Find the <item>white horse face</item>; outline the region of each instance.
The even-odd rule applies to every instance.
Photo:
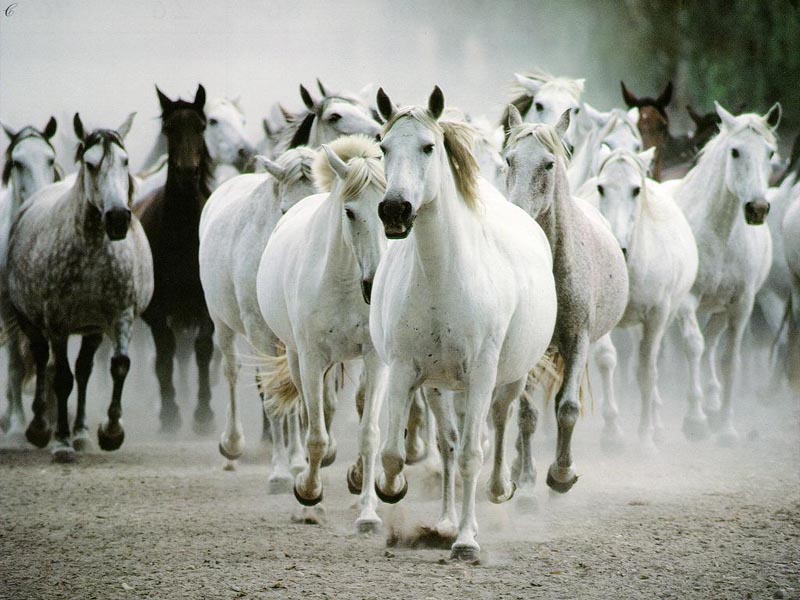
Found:
[[[725,173],[725,184],[728,190],[739,199],[743,207],[745,219],[748,224],[755,225],[763,224],[770,207],[767,199],[768,181],[771,170],[770,162],[775,151],[775,147],[753,130],[747,128],[730,137],[727,145]]]
[[[284,214],[294,206],[301,200],[316,193],[316,189],[312,180],[304,178],[299,181],[291,184],[287,184],[280,182],[278,188],[278,196],[280,204],[280,211]]]
[[[355,256],[361,271],[361,280],[362,292],[365,302],[369,305],[371,298],[371,290],[376,271],[386,249],[387,242],[383,232],[382,222],[378,214],[378,207],[384,195],[372,185],[366,191],[357,198],[346,201],[343,206],[342,217],[342,229],[345,242]]]
[[[599,207],[601,212],[609,222],[613,233],[618,241],[626,259],[632,236],[641,206],[642,188],[644,181],[643,175],[632,164],[625,160],[613,160],[605,165],[597,178],[597,190],[599,197]]]
[[[410,117],[401,119],[395,123],[385,136],[381,144],[387,184],[386,193],[378,208],[380,217],[383,222],[386,236],[391,239],[401,239],[408,236],[419,209],[433,200],[440,187],[443,171],[447,164],[447,159],[441,137],[418,120]]]
[[[506,177],[506,184],[507,198],[514,204],[520,207],[535,219],[550,208],[553,201],[555,186],[555,176],[558,157],[549,151],[531,135],[527,135],[506,149],[505,156],[507,166]]]
[[[317,129],[317,144],[327,143],[341,136],[347,135],[363,134],[375,139],[380,132],[380,125],[374,118],[368,108],[359,104],[355,104],[344,99],[334,97],[325,101],[319,111],[318,118],[315,122]]]
[[[204,134],[209,154],[215,163],[232,165],[239,171],[243,170],[254,154],[254,149],[248,138],[245,129],[246,121],[244,116],[233,102],[226,99],[220,99],[211,103],[207,111],[207,125]]]
[[[25,199],[37,191],[57,180],[55,165],[55,153],[51,145],[45,140],[37,136],[30,136],[19,141],[14,147],[10,155],[11,165],[10,178],[13,183],[14,189],[18,191],[19,197]]]

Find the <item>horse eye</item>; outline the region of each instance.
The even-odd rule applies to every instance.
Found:
[[[355,219],[355,215],[351,209],[347,208],[345,208],[345,213],[347,217],[349,220],[354,221]]]
[[[544,106],[539,102],[536,102],[535,105],[535,109],[538,111],[536,112],[541,112],[544,110]]]
[[[634,197],[636,197],[640,194],[641,188],[638,186],[637,186],[633,188],[632,193]]]
[[[12,163],[12,167],[16,169],[21,169],[22,167],[22,163],[16,160],[13,160]]]
[[[598,185],[597,188],[598,193],[602,196],[604,195],[604,189],[602,185]]]
[[[211,126],[215,126],[218,124],[218,120],[215,118],[210,118],[209,121],[209,125]]]
[[[382,143],[379,147],[384,156],[388,154],[388,150]]]
[[[573,114],[577,115],[578,114],[580,113],[580,108],[578,107],[573,109]]]
[[[56,163],[55,162],[54,158],[50,158],[48,161],[48,165],[51,166],[52,166]]]
[[[509,167],[511,167],[511,162],[510,158],[506,157],[505,160],[506,165]]]
[[[426,155],[430,155],[433,151],[434,147],[434,144],[425,144],[427,145],[423,146],[422,150]]]
[[[772,150],[771,149],[768,156],[770,160],[774,157],[776,151]]]
[[[122,162],[123,166],[127,167],[129,163],[129,159],[127,157],[125,158],[124,158]]]
[[[738,158],[740,155],[738,150],[734,148],[734,149],[731,150],[731,154],[734,159]]]
[[[545,169],[549,171],[550,169],[551,171],[554,166],[554,161],[550,161],[545,165]]]
[[[337,113],[333,113],[328,117],[328,121],[331,123],[335,123],[341,119],[341,115]]]

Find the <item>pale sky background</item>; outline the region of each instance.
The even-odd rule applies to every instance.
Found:
[[[10,0],[0,1],[0,119],[15,130],[29,123],[42,128],[51,114],[58,118],[58,157],[68,171],[74,170],[70,156],[75,143],[71,120],[77,110],[88,126],[117,127],[130,111],[139,111],[127,144],[134,168],[141,164],[157,136],[159,107],[153,85],[157,83],[169,97],[192,97],[199,81],[205,85],[209,97],[240,95],[253,141],[261,138],[260,120],[276,100],[293,109],[301,106],[297,84],[313,85],[317,76],[333,90],[359,90],[367,83],[381,84],[398,104],[424,102],[435,83],[443,88],[448,104],[496,119],[508,97],[513,73],[538,66],[556,74],[587,78],[586,99],[604,109],[620,103],[618,78],[627,77],[637,89],[637,78],[623,67],[611,67],[600,58],[599,45],[613,43],[615,21],[624,15],[619,3],[532,1],[342,0],[337,1],[281,0],[18,0],[11,16],[3,14]],[[8,142],[2,135],[1,152]]]

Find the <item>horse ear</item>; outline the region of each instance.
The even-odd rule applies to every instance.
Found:
[[[585,86],[585,78],[580,78],[575,80],[575,83],[578,89],[579,93],[583,93]]]
[[[736,118],[719,104],[716,100],[714,103],[716,111],[720,118],[723,125],[724,126],[729,129],[732,129],[736,127]]]
[[[204,87],[202,84],[198,84],[198,86],[193,104],[198,110],[202,111],[205,105],[206,99],[206,92]]]
[[[667,85],[661,95],[656,99],[655,104],[663,109],[667,107],[671,101],[672,97],[673,90],[673,86],[672,81],[669,81]]]
[[[387,122],[390,121],[397,111],[396,107],[385,92],[382,87],[378,89],[376,98],[378,110],[380,114]]]
[[[638,156],[645,166],[646,172],[649,172],[653,162],[656,149],[654,145],[653,147],[639,153],[638,152]]]
[[[170,98],[165,95],[156,84],[156,89],[159,102],[163,112],[168,112],[171,108],[173,103]]]
[[[428,111],[434,120],[438,120],[441,116],[444,110],[445,104],[444,96],[442,91],[437,84],[429,97],[428,106]]]
[[[286,170],[276,163],[262,155],[257,155],[255,158],[256,163],[264,167],[267,172],[279,182],[283,181],[286,175]]]
[[[116,129],[121,138],[124,140],[130,131],[134,118],[137,113],[132,111],[128,116],[124,122]]]
[[[782,114],[782,107],[780,102],[776,102],[769,110],[764,117],[764,121],[771,129],[775,130],[778,126],[781,120]]]
[[[43,131],[43,136],[47,139],[51,139],[55,135],[57,128],[57,121],[52,115],[48,122]]]
[[[523,123],[522,117],[518,109],[513,104],[509,104],[507,108],[508,116],[508,125],[509,129],[522,125]]]
[[[348,168],[344,161],[326,144],[322,144],[322,148],[326,155],[328,164],[339,179],[344,180],[347,176]]]
[[[319,90],[323,97],[327,97],[330,95],[318,77],[316,80],[316,82]]]
[[[583,110],[586,116],[590,118],[591,121],[598,126],[602,126],[607,120],[609,116],[607,113],[604,113],[596,109],[588,103],[584,102]]]
[[[73,119],[73,123],[74,131],[77,137],[81,142],[85,139],[85,135],[84,126],[80,118],[79,113],[76,112]]]
[[[535,95],[539,90],[542,84],[538,81],[517,73],[515,73],[514,76],[518,84],[524,89],[528,91],[531,95]]]
[[[311,111],[316,111],[317,105],[313,98],[304,85],[300,84],[300,94],[303,101],[306,107]]]
[[[629,108],[641,106],[641,102],[635,95],[631,93],[625,85],[623,81],[620,81],[623,99],[625,103]]]
[[[4,124],[1,125],[3,129],[10,141],[13,141],[16,136],[16,133]]]
[[[567,108],[562,114],[559,120],[555,126],[556,133],[558,134],[559,138],[563,138],[568,130],[570,122],[570,116],[571,110]]]

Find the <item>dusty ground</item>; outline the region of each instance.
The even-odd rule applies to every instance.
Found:
[[[248,404],[248,451],[237,472],[224,472],[215,439],[168,441],[143,432],[157,428],[151,401],[154,391],[140,370],[126,396],[128,439],[118,453],[88,452],[73,466],[53,465],[47,451],[13,449],[10,439],[0,441],[0,543],[0,597],[5,598],[530,598],[800,598],[800,418],[791,404],[756,405],[753,416],[738,417],[743,440],[737,449],[720,449],[711,441],[689,445],[679,434],[678,410],[668,419],[669,439],[657,454],[642,453],[635,442],[635,422],[625,422],[632,439],[625,454],[611,458],[599,451],[599,413],[579,422],[576,454],[581,480],[567,496],[552,497],[544,484],[544,471],[552,455],[551,442],[536,440],[541,479],[537,486],[538,509],[523,514],[515,502],[498,507],[482,501],[479,508],[481,564],[452,564],[446,550],[386,548],[386,532],[369,538],[352,533],[356,511],[345,485],[344,470],[353,453],[351,407],[341,407],[338,417],[339,460],[325,474],[326,524],[314,526],[289,523],[296,504],[290,496],[268,496],[266,452],[257,440],[260,423],[255,403]],[[411,468],[409,496],[397,507],[382,506],[384,521],[404,525],[434,521],[439,506],[427,484],[433,479],[428,466]],[[106,393],[92,401],[95,428],[106,402]],[[221,429],[224,395],[219,388],[214,401]],[[183,417],[188,421],[191,409],[185,404]],[[253,389],[241,384],[249,399]]]

